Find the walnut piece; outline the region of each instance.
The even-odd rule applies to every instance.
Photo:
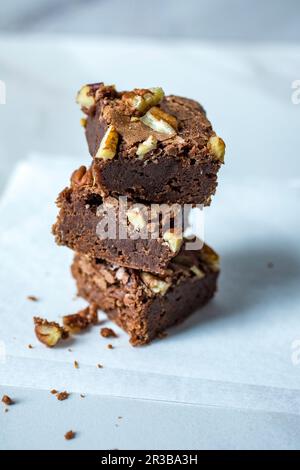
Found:
[[[175,117],[170,115],[171,114],[166,113],[159,108],[154,106],[143,116],[140,119],[143,124],[149,127],[158,133],[162,133],[167,134],[171,136],[176,134],[177,126],[177,121]]]
[[[201,279],[205,277],[205,273],[201,270],[195,265],[194,265],[190,267],[190,270],[195,274],[197,278]]]
[[[82,331],[92,324],[98,324],[98,316],[97,309],[93,304],[83,309],[76,313],[63,316],[63,324],[66,330],[74,334],[78,333]]]
[[[157,148],[157,139],[152,135],[150,135],[146,140],[139,144],[136,154],[137,156],[142,157],[149,152]]]
[[[176,230],[170,230],[172,229],[168,230],[163,234],[163,238],[165,242],[169,245],[169,247],[173,253],[177,253],[179,250],[183,242],[183,238],[182,233]]]
[[[142,272],[141,275],[142,280],[144,283],[153,293],[162,295],[163,296],[167,291],[171,285],[171,283],[166,282],[155,276],[147,272]]]
[[[105,160],[113,159],[114,158],[116,154],[119,137],[119,136],[114,126],[110,125],[106,131],[103,137],[98,150],[95,156],[95,158],[97,158]]]
[[[48,347],[53,347],[62,339],[66,339],[68,336],[68,332],[56,322],[50,322],[44,319],[38,317],[34,317],[35,333],[39,341],[46,345]]]
[[[72,173],[70,181],[71,181],[71,186],[74,187],[79,187],[83,186],[87,184],[91,181],[91,173],[90,171],[86,169],[86,167],[82,165],[76,170]]]
[[[130,92],[123,93],[122,100],[132,108],[140,113],[144,113],[149,110],[153,106],[159,104],[164,97],[164,90],[160,87],[156,87],[148,89],[136,89]]]
[[[140,230],[144,228],[146,224],[146,222],[143,215],[138,207],[134,207],[130,209],[129,209],[126,214],[129,221],[133,226],[135,230]]]
[[[207,145],[208,150],[222,163],[224,163],[225,147],[225,143],[222,138],[216,135],[215,135],[211,137],[210,138]]]
[[[79,91],[76,98],[76,102],[83,108],[89,109],[90,108],[94,105],[95,105],[95,98],[93,93],[92,92],[92,87],[89,85],[84,85]]]
[[[218,272],[220,269],[220,259],[217,253],[207,245],[205,243],[202,248],[199,252],[199,256],[202,261],[204,261],[213,272]]]
[[[124,267],[119,267],[115,273],[115,276],[118,281],[122,281],[125,285],[126,284],[129,278],[129,274],[128,273],[125,269]]]

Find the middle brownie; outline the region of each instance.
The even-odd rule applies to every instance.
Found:
[[[64,189],[58,197],[57,204],[60,209],[56,222],[53,227],[53,233],[58,244],[67,246],[77,252],[88,255],[92,258],[99,258],[118,265],[159,274],[164,272],[171,259],[178,253],[184,242],[182,232],[183,215],[179,205],[165,206],[163,214],[158,204],[156,208],[147,204],[140,204],[126,199],[126,206],[123,207],[124,199],[120,200],[113,197],[103,198],[93,183],[93,179],[91,171],[82,166],[72,174],[70,187]],[[177,226],[179,220],[181,226]]]

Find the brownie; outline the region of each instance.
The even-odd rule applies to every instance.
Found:
[[[138,204],[131,200],[117,199],[111,196],[104,197],[99,194],[99,189],[94,185],[91,171],[82,166],[72,174],[70,187],[63,190],[58,197],[57,204],[60,209],[56,222],[52,228],[58,245],[65,245],[78,252],[88,255],[93,258],[101,258],[116,264],[155,273],[162,273],[170,261],[178,252],[184,242],[182,235],[182,220],[187,219],[187,214],[182,214],[182,208],[178,205],[160,207],[156,208],[147,204]],[[110,227],[111,233],[107,233]],[[155,212],[156,217],[152,217]]]
[[[83,86],[76,98],[87,118],[82,120],[90,153],[93,158],[93,173],[96,184],[100,187],[103,195],[128,195],[140,200],[161,203],[200,204],[209,205],[217,186],[217,173],[224,160],[225,145],[222,139],[214,132],[202,106],[194,100],[172,95],[166,96],[161,88],[137,89],[130,92],[117,92],[113,86],[106,86],[102,83]]]
[[[169,327],[182,321],[194,311],[208,302],[213,296],[216,290],[219,267],[219,259],[216,253],[206,245],[199,251],[185,251],[173,259],[163,275],[157,276],[150,273],[117,266],[100,259],[90,260],[86,255],[76,254],[71,269],[73,275],[77,282],[78,294],[90,302],[95,304],[107,314],[109,318],[115,322],[129,334],[131,344],[135,346],[148,343],[163,332]]]

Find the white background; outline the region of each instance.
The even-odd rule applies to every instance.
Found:
[[[12,0],[8,2],[1,2],[0,9],[0,30],[7,32],[33,32],[69,33],[117,36],[137,36],[161,38],[194,38],[202,40],[237,41],[300,41],[299,23],[300,5],[298,0],[187,0],[183,1],[173,0],[108,0]]]

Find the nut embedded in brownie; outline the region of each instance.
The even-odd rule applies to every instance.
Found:
[[[189,207],[182,208],[179,204],[159,206],[161,205],[139,204],[131,200],[118,199],[110,196],[103,198],[93,183],[91,171],[81,166],[71,177],[71,186],[62,191],[57,200],[57,204],[60,209],[56,222],[53,227],[53,232],[59,245],[65,245],[80,253],[87,254],[91,257],[104,259],[116,264],[157,273],[163,272],[169,262],[178,252],[184,242],[182,233],[185,228],[183,223],[187,220]]]
[[[205,244],[201,251],[189,251],[183,250],[170,263],[164,274],[158,276],[150,273],[117,266],[100,259],[90,260],[86,255],[76,254],[71,268],[73,275],[77,282],[78,294],[90,302],[97,304],[106,314],[129,334],[131,344],[135,346],[148,343],[171,326],[182,321],[194,311],[208,302],[213,296],[216,290],[219,271],[219,256]]]
[[[115,196],[120,195],[133,196],[137,199],[151,202],[166,203],[184,203],[209,205],[217,186],[217,174],[221,165],[224,161],[225,143],[213,130],[204,110],[200,104],[193,100],[172,95],[166,96],[161,88],[135,89],[130,92],[117,92],[113,86],[106,86],[102,83],[83,86],[77,96],[77,101],[86,115],[84,126],[90,153],[93,158],[93,176],[95,184],[101,189],[102,194]]]

